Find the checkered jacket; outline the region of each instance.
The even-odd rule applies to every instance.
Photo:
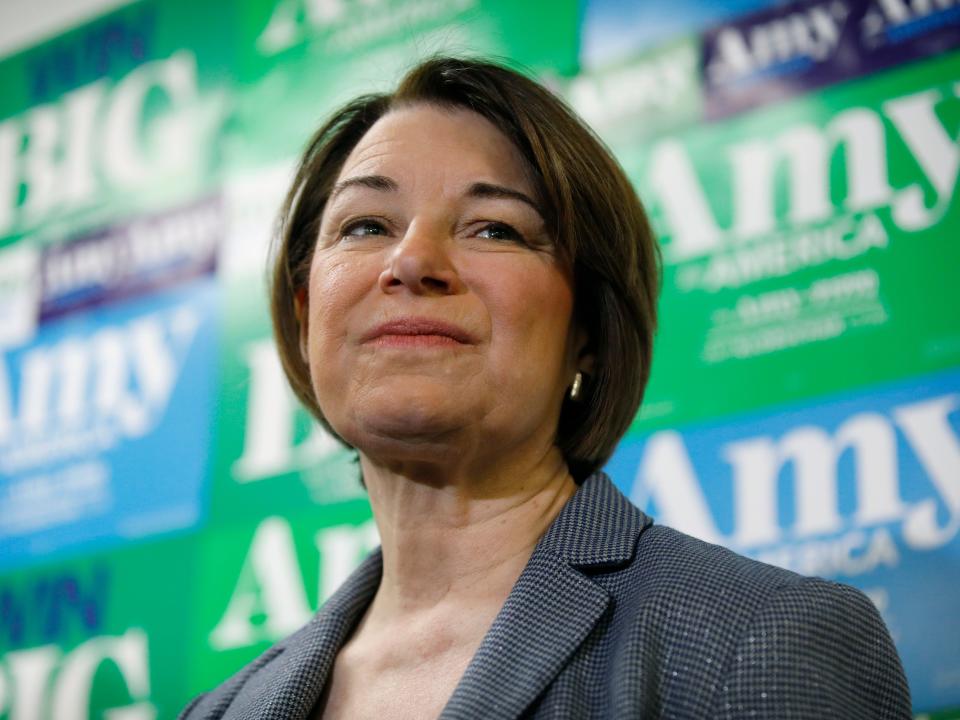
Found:
[[[741,556],[657,525],[628,502],[604,474],[589,477],[542,538],[440,716],[442,720],[534,718],[542,719],[615,718],[767,718],[773,720],[910,718],[910,699],[901,665],[886,628],[869,600],[854,588],[818,579],[806,578]],[[381,555],[377,550],[361,565],[306,626],[272,648],[213,691],[197,698],[181,713],[181,720],[307,719],[323,689],[337,652],[373,597],[381,576]]]

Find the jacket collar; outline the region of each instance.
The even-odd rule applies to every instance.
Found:
[[[653,521],[632,504],[614,485],[606,474],[598,471],[586,479],[578,491],[564,507],[539,542],[534,554],[551,554],[574,567],[586,570],[590,568],[611,568],[630,561],[634,555],[638,536]]]
[[[515,718],[545,689],[592,630],[610,603],[607,591],[588,576],[589,570],[613,569],[633,559],[638,536],[652,521],[628,502],[603,473],[590,475],[544,534],[440,716],[442,720],[483,717]],[[382,558],[379,549],[370,555],[306,626],[281,644],[283,650],[247,681],[226,717],[306,719],[323,691],[338,651],[374,597],[382,572]]]

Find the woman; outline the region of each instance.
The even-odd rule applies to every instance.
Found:
[[[362,97],[344,108],[314,136],[288,198],[272,284],[272,309],[279,351],[294,391],[321,423],[357,450],[382,543],[309,624],[185,710],[184,718],[621,718],[652,717],[909,718],[909,697],[898,658],[877,612],[859,591],[753,562],[652,523],[598,472],[639,407],[650,365],[658,279],[657,249],[643,210],[623,172],[595,137],[546,90],[510,70],[479,62],[436,58],[412,70],[392,95]]]

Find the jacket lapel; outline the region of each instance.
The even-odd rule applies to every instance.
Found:
[[[521,714],[548,686],[591,632],[610,602],[608,592],[582,571],[601,568],[612,569],[632,559],[639,533],[651,522],[619,493],[606,476],[598,474],[587,479],[542,538],[441,715],[441,720],[487,717],[509,720]]]
[[[248,680],[224,717],[239,720],[305,720],[310,714],[325,687],[337,654],[375,594],[382,572],[382,557],[378,548],[363,562],[306,626],[280,644],[280,652]]]
[[[441,715],[441,720],[492,718],[506,720],[516,717],[543,691],[590,632],[610,602],[607,592],[557,558],[542,557],[531,559],[494,622]]]

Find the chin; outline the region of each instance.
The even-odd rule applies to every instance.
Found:
[[[348,419],[337,430],[345,440],[361,451],[376,455],[388,450],[392,453],[432,454],[431,448],[439,449],[447,446],[470,425],[469,412],[450,392],[437,390],[431,393],[420,393],[406,397],[400,392],[376,393],[353,405]]]
[[[466,424],[461,412],[444,412],[437,408],[425,408],[408,405],[400,408],[392,408],[383,412],[365,415],[358,424],[359,429],[379,437],[394,438],[399,441],[428,441],[433,438],[439,439],[460,431]]]

